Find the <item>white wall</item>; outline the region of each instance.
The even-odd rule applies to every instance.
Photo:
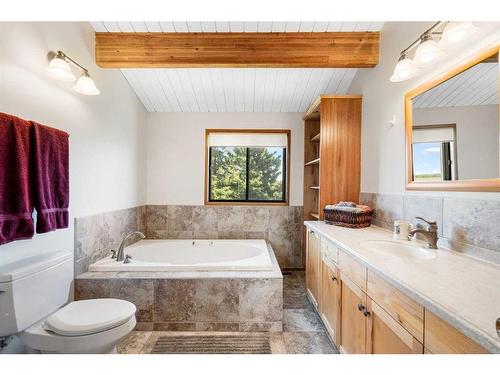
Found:
[[[89,23],[53,23],[0,23],[0,111],[64,130],[70,133],[70,201],[71,227],[75,216],[82,216],[134,206],[145,203],[145,143],[144,128],[146,120],[146,111],[118,70],[100,69],[94,64],[93,50],[94,33]],[[101,91],[101,95],[93,97],[77,94],[71,88],[72,84],[59,83],[47,77],[44,72],[47,62],[46,56],[49,50],[62,50],[87,68]],[[33,239],[13,242],[0,247],[0,264],[24,257],[31,253],[38,253],[55,249],[73,251],[73,228],[37,235]]]
[[[475,53],[484,48],[500,41],[500,29],[499,24],[482,24],[481,40],[467,44],[417,78],[402,83],[393,83],[389,81],[401,50],[405,48],[433,23],[426,22],[389,22],[384,25],[381,35],[381,46],[380,61],[377,67],[373,69],[359,69],[357,74],[351,85],[349,93],[363,94],[361,191],[376,193],[404,193],[406,186],[404,108],[403,98],[405,93],[431,78],[435,77],[450,68],[469,58]],[[455,195],[500,200],[500,193],[453,193],[440,193],[440,195]],[[396,123],[393,127],[390,123],[394,114],[396,118]]]
[[[147,119],[147,204],[204,205],[205,143],[205,128],[268,128],[291,129],[291,150],[290,205],[302,205],[303,197],[303,122],[301,113],[149,113]]]
[[[499,141],[500,137],[499,116],[499,105],[473,105],[469,106],[425,108],[413,109],[413,125],[456,124],[456,134],[458,179],[499,178]]]

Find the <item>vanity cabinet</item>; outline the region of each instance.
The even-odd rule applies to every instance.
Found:
[[[462,353],[488,353],[485,349],[422,306],[405,293],[392,285],[380,275],[369,269],[353,255],[339,247],[334,242],[308,228],[306,247],[306,283],[309,296],[325,325],[329,334],[342,353],[357,354],[421,354]]]
[[[306,286],[308,294],[312,302],[317,309],[320,299],[320,276],[321,269],[320,240],[318,234],[311,230],[308,230],[306,236]]]

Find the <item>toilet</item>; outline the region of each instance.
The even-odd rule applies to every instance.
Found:
[[[95,353],[116,353],[116,344],[135,328],[136,322],[135,316],[136,308],[134,304],[124,300],[108,298],[83,300],[71,302],[71,286],[73,282],[73,256],[65,252],[54,252],[30,257],[19,261],[0,266],[0,337],[17,335],[26,346],[29,353]]]

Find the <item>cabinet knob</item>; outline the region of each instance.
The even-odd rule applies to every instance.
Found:
[[[333,276],[332,275],[332,279],[331,277],[332,281],[337,282],[337,277]]]
[[[364,307],[363,312],[364,316],[366,317],[370,315],[370,312],[365,308]]]
[[[357,306],[359,311],[363,311],[365,308],[363,304],[358,304]]]

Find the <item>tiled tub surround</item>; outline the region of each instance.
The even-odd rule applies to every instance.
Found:
[[[395,219],[406,219],[417,225],[416,216],[420,216],[437,222],[439,229],[439,245],[488,261],[500,264],[500,201],[469,199],[426,195],[361,193],[360,198],[361,203],[368,205],[375,209],[373,223],[384,228],[391,229]]]
[[[75,277],[75,300],[91,298],[122,298],[137,305],[137,330],[182,331],[281,331],[283,315],[283,278],[277,262],[270,247],[269,249],[273,263],[273,271],[245,272],[226,271],[222,272],[186,272],[182,271],[164,272],[87,272]]]
[[[133,231],[139,230],[145,233],[146,223],[146,206],[141,206],[78,218],[75,218],[75,276],[87,271],[89,265],[109,255],[111,249],[117,249],[124,235]],[[137,238],[131,238],[130,243],[139,239]]]
[[[146,238],[151,239],[264,239],[270,242],[281,268],[302,268],[303,212],[303,206],[200,206],[178,205],[147,205],[146,210]]]
[[[88,266],[98,260],[108,255],[111,249],[116,249],[125,233],[137,230],[143,231],[148,239],[265,239],[271,243],[281,268],[302,268],[303,214],[303,206],[199,206],[177,205],[148,205],[79,218],[75,218],[75,276],[88,271]],[[139,240],[132,237],[131,242]]]

